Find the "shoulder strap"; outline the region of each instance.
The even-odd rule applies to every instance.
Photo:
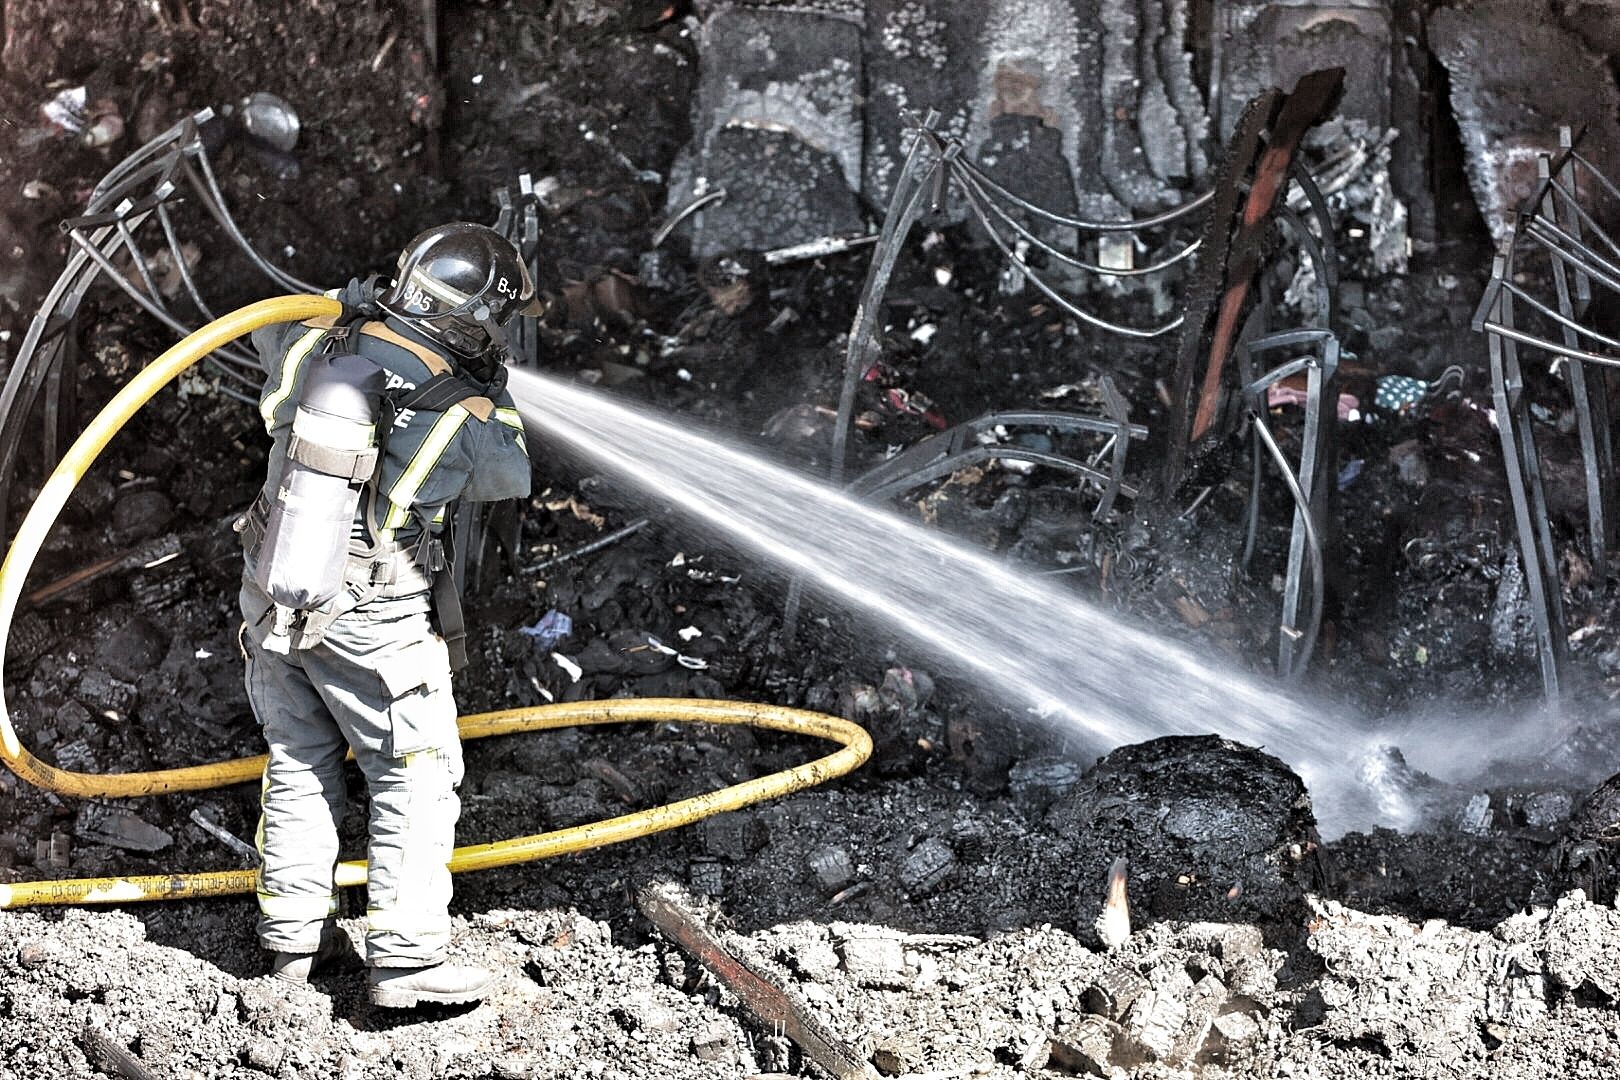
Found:
[[[415,410],[442,411],[452,406],[477,396],[478,390],[456,375],[447,372],[434,375],[415,389],[395,392],[392,406],[398,411]]]
[[[459,590],[456,581],[455,519],[459,509],[458,502],[446,506],[446,524],[442,538],[444,545],[444,565],[434,572],[432,584],[432,602],[438,630],[447,645],[452,671],[458,671],[467,665],[466,624]]]
[[[417,356],[434,376],[451,374],[451,365],[439,353],[428,347],[398,333],[379,321],[370,321],[361,326],[359,332],[363,335],[383,341],[408,351]]]

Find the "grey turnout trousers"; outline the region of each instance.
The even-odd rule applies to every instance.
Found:
[[[304,954],[317,952],[325,926],[339,910],[333,874],[339,854],[338,828],[346,808],[343,774],[346,751],[352,748],[370,792],[367,961],[377,967],[420,967],[443,961],[449,940],[450,858],[460,806],[456,791],[464,772],[446,645],[430,626],[426,594],[374,600],[336,618],[320,644],[281,655],[261,647],[273,621],[272,602],[248,577],[241,590],[247,693],[270,748],[262,788],[262,814],[257,837],[262,859],[258,880],[259,941],[273,951]]]

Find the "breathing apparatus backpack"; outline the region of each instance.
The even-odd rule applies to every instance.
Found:
[[[434,610],[456,667],[465,663],[464,628],[447,542],[424,533],[416,546],[384,549],[375,544],[359,552],[351,536],[364,501],[368,518],[376,504],[378,475],[395,417],[409,410],[441,411],[485,392],[451,371],[440,371],[416,387],[387,388],[388,372],[373,360],[353,352],[324,352],[347,337],[363,317],[333,326],[321,352],[306,359],[309,366],[297,398],[278,483],[263,493],[238,524],[257,584],[274,602],[275,620],[263,647],[280,654],[317,645],[334,619],[357,602],[388,593],[386,586],[432,590]],[[393,333],[379,329],[378,336],[393,340]],[[444,516],[454,521],[454,503]],[[367,323],[361,333],[381,325]]]

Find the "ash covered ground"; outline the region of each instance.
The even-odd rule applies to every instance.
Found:
[[[367,1006],[356,975],[283,991],[262,980],[250,899],[0,914],[0,1076],[93,1076],[112,1069],[84,1036],[89,1024],[164,1077],[815,1076],[818,1068],[642,919],[634,895],[648,881],[677,882],[718,911],[716,932],[885,1075],[1610,1076],[1620,1055],[1620,919],[1605,855],[1620,797],[1589,765],[1611,749],[1620,655],[1608,592],[1581,565],[1573,437],[1549,424],[1582,723],[1568,747],[1452,786],[1409,776],[1436,808],[1425,828],[1320,838],[1300,781],[1265,753],[1207,738],[1171,739],[1095,756],[864,620],[811,598],[793,636],[780,634],[784,581],[635,491],[537,440],[541,465],[512,550],[491,546],[473,595],[474,661],[456,683],[463,713],[557,700],[664,695],[774,701],[849,716],[874,734],[874,759],[848,779],[684,830],[560,860],[458,878],[456,953],[500,972],[498,993],[474,1011],[391,1016]],[[645,261],[691,121],[701,62],[694,13],[681,4],[442,5],[438,73],[415,8],[172,1],[126,8],[7,0],[0,29],[0,240],[19,251],[0,268],[0,354],[8,363],[34,306],[67,254],[55,225],[122,154],[187,111],[270,90],[297,104],[304,131],[291,154],[227,138],[215,160],[243,230],[297,275],[333,284],[385,264],[414,231],[451,217],[491,220],[491,190],[523,170],[543,179],[554,310],[544,329],[543,367],[744,438],[786,463],[825,470],[846,334],[867,262],[859,253],[724,277],[680,247]],[[1360,271],[1347,222],[1347,344],[1372,371],[1430,378],[1461,364],[1463,391],[1427,415],[1345,426],[1340,456],[1362,464],[1340,489],[1326,631],[1306,689],[1334,707],[1384,718],[1530,712],[1537,688],[1482,349],[1468,325],[1492,251],[1455,153],[1437,155],[1439,232],[1400,275]],[[84,482],[29,581],[32,589],[139,545],[179,538],[177,558],[100,577],[23,610],[7,646],[8,701],[24,741],[51,761],[97,773],[187,764],[259,751],[234,641],[239,557],[228,523],[258,489],[265,453],[250,411],[215,394],[169,392],[142,413]],[[914,493],[896,509],[1053,575],[1052,581],[1243,669],[1270,670],[1289,502],[1269,491],[1255,572],[1239,573],[1245,467],[1233,452],[1199,510],[1182,517],[1129,506],[1116,522],[1087,525],[1090,500],[1060,476],[979,468]],[[1094,337],[1032,292],[1006,293],[1001,259],[968,225],[919,229],[889,292],[881,378],[862,386],[854,451],[867,464],[951,421],[1040,401],[1095,412],[1110,373],[1147,426],[1164,424],[1162,349]],[[468,744],[461,844],[582,823],[768,773],[819,752],[808,743],[759,732],[664,727],[508,737]],[[137,801],[80,803],[44,795],[0,773],[0,881],[240,867],[242,860],[191,817],[251,837],[258,807],[250,787]],[[81,402],[95,406],[172,339],[105,288],[82,317]],[[50,126],[39,105],[77,84],[124,128],[98,148]],[[1126,856],[1137,934],[1109,951],[1095,929],[1110,863]],[[262,296],[261,282],[231,249],[201,250],[222,303]],[[524,631],[553,608],[573,617],[572,635],[542,650]],[[20,517],[46,472],[25,448],[11,512]],[[545,564],[645,516],[649,526],[589,556]],[[641,646],[651,634],[707,664],[697,671]],[[1187,718],[1186,731],[1219,731],[1218,718]],[[364,846],[352,814],[347,851]]]

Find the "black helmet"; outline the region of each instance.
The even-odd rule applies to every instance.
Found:
[[[491,327],[503,325],[516,315],[538,315],[543,311],[532,279],[518,249],[501,234],[486,226],[455,221],[429,230],[415,237],[399,256],[396,280],[377,300],[384,310],[410,323],[413,328],[466,357],[482,355],[499,336]]]

